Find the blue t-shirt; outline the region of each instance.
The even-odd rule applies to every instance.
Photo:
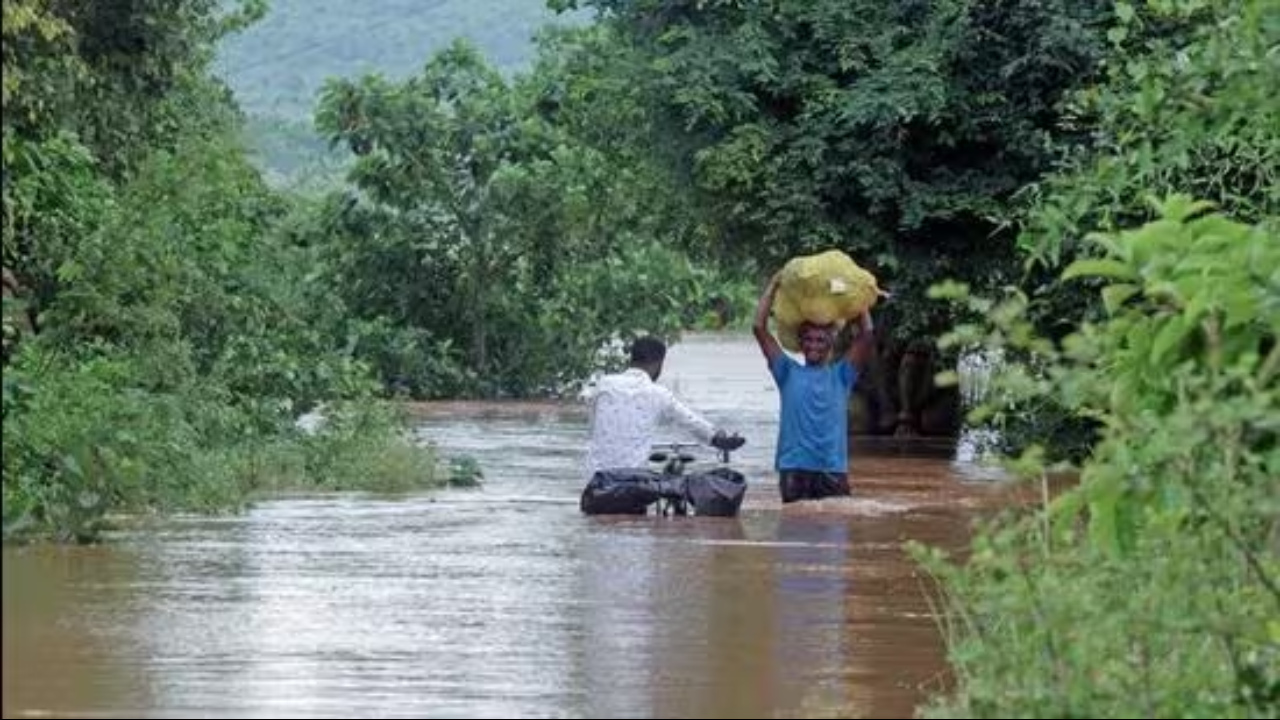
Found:
[[[842,357],[835,362],[819,365],[804,365],[783,352],[769,366],[781,395],[781,415],[775,461],[776,470],[803,470],[848,473],[848,399],[857,378],[857,371],[847,358]]]

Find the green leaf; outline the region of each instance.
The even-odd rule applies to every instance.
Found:
[[[1168,353],[1185,338],[1195,325],[1184,316],[1177,316],[1169,319],[1157,333],[1152,343],[1149,357],[1152,364],[1160,365]]]
[[[1136,279],[1137,275],[1132,268],[1125,264],[1116,260],[1100,258],[1088,258],[1078,260],[1070,264],[1062,273],[1062,279],[1067,280],[1083,276],[1107,277],[1126,280]]]
[[[1130,283],[1119,283],[1104,287],[1101,293],[1104,305],[1108,313],[1114,315],[1128,299],[1134,296],[1140,290],[1137,285]]]
[[[1215,207],[1215,203],[1205,200],[1198,200],[1186,195],[1172,195],[1163,202],[1153,198],[1147,198],[1153,208],[1166,219],[1180,224]]]
[[[1090,520],[1089,533],[1094,544],[1109,553],[1114,554],[1118,552],[1120,548],[1118,525],[1117,498],[1115,494],[1109,493],[1103,496],[1094,498],[1089,504],[1089,514]]]
[[[1234,288],[1225,294],[1221,301],[1225,311],[1225,327],[1229,329],[1254,321],[1259,318],[1258,301],[1254,293],[1247,287]]]

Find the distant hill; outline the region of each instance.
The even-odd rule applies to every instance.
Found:
[[[543,25],[583,22],[590,16],[584,12],[560,17],[545,7],[545,0],[271,0],[267,17],[244,32],[225,40],[214,67],[235,91],[243,108],[250,114],[289,120],[310,120],[322,82],[330,76],[357,76],[377,71],[395,79],[418,72],[430,56],[460,36],[469,39],[498,67],[508,73],[525,67],[533,57],[533,36]]]
[[[574,24],[589,21],[589,12],[557,15],[546,8],[544,0],[268,0],[271,6],[265,18],[242,33],[224,40],[214,67],[233,90],[247,115],[246,140],[272,183],[299,188],[325,188],[343,174],[345,153],[330,152],[313,130],[312,120],[320,89],[328,77],[357,77],[375,71],[395,80],[416,73],[432,55],[460,37],[470,40],[500,70],[509,74],[527,67],[534,57],[534,35],[547,24]]]

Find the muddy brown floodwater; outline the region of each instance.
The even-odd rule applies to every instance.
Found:
[[[753,342],[742,335],[694,335],[672,349],[663,381],[714,419],[741,431],[750,441],[731,463],[749,477],[748,497],[738,518],[587,518],[577,511],[585,415],[577,407],[534,403],[425,405],[416,408],[417,435],[447,456],[473,456],[486,472],[482,488],[390,497],[349,493],[279,498],[232,517],[184,517],[113,537],[102,546],[5,548],[3,560],[3,709],[5,717],[627,717],[688,718],[829,716],[904,717],[948,680],[927,579],[901,549],[908,538],[957,550],[965,545],[974,516],[1007,501],[987,470],[956,460],[953,446],[934,442],[857,442],[853,449],[854,498],[780,506],[771,467],[777,396]]]

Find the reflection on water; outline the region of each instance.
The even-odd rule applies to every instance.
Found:
[[[873,717],[907,716],[926,691],[945,686],[940,644],[918,570],[902,555],[901,542],[909,537],[958,548],[974,511],[1003,502],[990,484],[969,482],[950,447],[926,443],[858,443],[853,457],[854,498],[780,507],[771,470],[777,397],[750,338],[696,337],[671,349],[664,381],[715,420],[742,431],[750,443],[733,461],[751,480],[741,518],[585,518],[578,513],[578,462],[585,433],[581,408],[548,405],[437,405],[422,410],[420,433],[445,453],[475,456],[486,471],[482,488],[393,498],[343,494],[274,500],[237,517],[180,519],[118,538],[103,548],[4,550],[4,716],[291,717],[763,717],[830,714]]]

